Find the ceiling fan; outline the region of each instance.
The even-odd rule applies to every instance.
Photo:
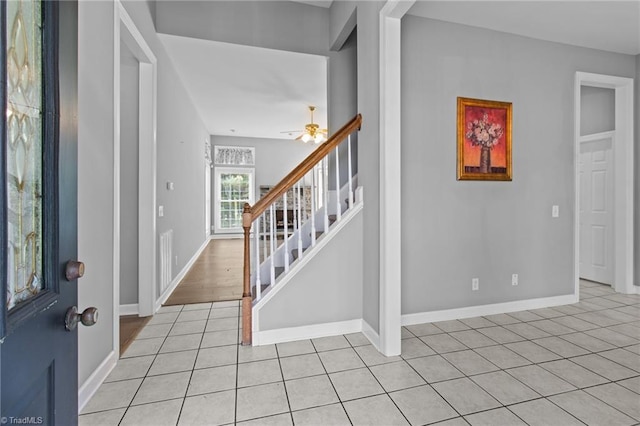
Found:
[[[313,113],[315,110],[315,106],[309,106],[310,113],[311,117],[311,122],[305,125],[305,130],[294,140],[301,140],[305,143],[312,141],[317,144],[321,143],[327,140],[328,129],[320,129],[318,124],[314,123],[313,118]],[[281,132],[291,134],[300,130],[295,131]]]

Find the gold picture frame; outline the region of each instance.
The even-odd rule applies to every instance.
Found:
[[[512,181],[512,102],[506,102],[457,97],[457,180],[483,180]]]

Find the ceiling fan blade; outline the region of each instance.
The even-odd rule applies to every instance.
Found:
[[[300,134],[299,136],[294,139],[295,140],[301,140],[304,134]]]
[[[287,134],[296,133],[303,132],[303,130],[297,129],[296,130],[284,131],[279,132],[282,133],[289,133]]]

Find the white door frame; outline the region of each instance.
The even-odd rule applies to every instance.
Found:
[[[120,42],[125,42],[139,62],[139,165],[138,186],[139,191],[138,212],[138,313],[141,317],[155,314],[156,286],[156,218],[155,214],[156,194],[156,123],[157,101],[157,61],[155,56],[130,16],[119,0],[114,0],[114,181],[113,242],[114,328],[114,349],[119,352],[120,280],[120,102]]]
[[[575,193],[574,206],[574,273],[575,295],[579,297],[579,263],[580,255],[579,248],[580,222],[579,217],[580,195],[579,162],[580,151],[581,87],[586,86],[611,89],[615,90],[615,128],[616,136],[613,148],[614,186],[614,280],[613,287],[616,292],[629,294],[636,292],[633,283],[633,258],[634,250],[633,243],[634,227],[633,218],[634,198],[633,194],[634,168],[633,109],[634,105],[633,88],[633,79],[606,75],[577,72],[575,78],[574,109],[575,113],[574,122],[574,189]]]

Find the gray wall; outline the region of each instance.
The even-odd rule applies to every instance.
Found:
[[[173,255],[178,257],[178,262],[173,264],[172,270],[174,278],[197,251],[204,241],[203,229],[204,225],[204,157],[205,145],[209,139],[209,135],[183,84],[156,33],[153,20],[146,2],[126,1],[125,7],[156,56],[158,63],[158,84],[157,155],[157,205],[164,205],[164,217],[157,217],[157,235],[173,228]],[[167,182],[174,182],[174,190],[167,190]]]
[[[380,242],[379,191],[380,187],[379,176],[379,107],[380,101],[379,78],[379,13],[384,2],[378,1],[357,2],[349,1],[333,2],[330,11],[330,34],[331,46],[337,48],[341,45],[341,40],[346,40],[352,28],[354,13],[356,24],[356,62],[349,65],[356,68],[357,82],[356,86],[357,110],[363,117],[362,128],[358,135],[358,184],[364,187],[363,229],[364,231],[361,249],[363,253],[363,319],[377,334],[379,330],[379,288]],[[330,110],[335,106],[330,98]]]
[[[358,177],[359,185],[364,186],[364,209],[363,226],[364,230],[362,244],[363,256],[363,319],[379,334],[380,308],[379,292],[380,284],[379,276],[380,270],[380,216],[379,212],[380,196],[379,168],[380,164],[379,151],[379,112],[380,98],[379,75],[379,12],[384,2],[371,2],[358,2],[357,7],[357,32],[358,82],[357,86],[358,100],[358,110],[363,116],[362,128],[359,134]]]
[[[587,86],[581,86],[581,122],[580,135],[583,136],[602,132],[615,130],[615,89],[600,88]]]
[[[260,310],[261,331],[283,328],[344,321],[362,318],[362,274],[363,270],[361,244],[363,232],[362,212],[360,212],[315,256],[309,262],[295,277],[295,285],[287,285]]]
[[[121,59],[120,82],[121,86],[120,95],[121,104],[120,115],[120,194],[121,200],[120,223],[120,305],[138,304],[138,175],[139,169],[138,165],[139,105],[138,93],[139,87],[139,63],[125,43],[121,43]]]
[[[330,106],[329,113],[329,134],[332,134],[358,114],[357,103],[358,96],[357,89],[357,32],[354,28],[340,50],[331,52],[329,60],[328,85],[328,97]],[[339,146],[340,172],[340,187],[344,186],[348,179],[348,146],[345,142]],[[352,173],[357,175],[358,167],[357,157],[358,151],[358,136],[356,132],[351,139]],[[329,170],[330,181],[329,189],[335,189],[335,158],[333,154]]]
[[[81,328],[79,332],[79,383],[83,384],[113,349],[113,255],[113,115],[113,3],[109,1],[80,2],[79,11],[79,194],[79,259],[87,263],[86,273],[79,286],[79,307],[96,306],[100,311],[100,321],[92,328]],[[204,145],[209,136],[156,35],[148,2],[123,2],[126,9],[158,59],[157,172],[157,202],[165,207],[165,216],[157,220],[158,235],[168,229],[174,229],[174,255],[178,255],[178,264],[173,267],[174,277],[204,242]],[[166,181],[175,182],[175,191],[166,191]]]
[[[634,85],[635,89],[635,107],[634,114],[636,126],[635,127],[635,166],[634,170],[635,194],[635,221],[634,225],[635,233],[635,242],[634,246],[635,258],[635,266],[634,281],[636,285],[640,286],[640,117],[640,55],[636,55],[636,73]]]
[[[406,314],[569,294],[573,294],[573,215],[574,183],[573,152],[574,80],[576,71],[634,77],[635,57],[558,44],[406,15],[402,29],[402,127],[403,139],[402,162],[402,276],[402,313]],[[456,181],[456,100],[458,96],[513,102],[513,182]],[[560,205],[560,218],[552,219],[550,209],[553,204]],[[480,290],[471,292],[472,277],[480,278]],[[511,273],[519,273],[519,286],[511,286]]]
[[[113,190],[113,83],[113,4],[109,2],[79,2],[78,93],[78,258],[86,264],[85,274],[78,284],[78,306],[83,309],[89,306],[97,307],[100,313],[100,319],[93,327],[79,327],[79,384],[83,384],[113,349],[113,292]]]
[[[212,152],[215,145],[229,146],[243,146],[255,148],[255,202],[260,198],[260,185],[275,185],[288,173],[313,151],[318,146],[313,144],[306,144],[301,141],[295,141],[287,139],[268,139],[212,135],[211,138]],[[212,227],[216,225],[215,186],[215,163],[211,174],[212,202]],[[220,166],[224,167],[234,167],[232,166]]]
[[[363,216],[363,227],[367,230],[362,240],[363,260],[363,318],[377,333],[379,320],[379,195],[379,138],[378,134],[379,86],[378,68],[379,54],[379,11],[383,3],[379,1],[363,2],[334,2],[329,10],[308,5],[269,1],[255,2],[158,2],[156,19],[158,32],[284,50],[325,55],[331,57],[329,46],[337,48],[343,44],[336,41],[350,34],[351,23],[355,12],[357,16],[357,111],[363,114],[364,120],[363,128],[359,135],[359,144],[357,166],[360,184],[364,186],[365,206]],[[338,103],[329,97],[329,112]]]
[[[328,55],[329,37],[329,11],[325,8],[317,7],[299,3],[265,0],[267,1],[157,1],[156,11],[157,32],[189,37],[297,52],[324,55]]]

